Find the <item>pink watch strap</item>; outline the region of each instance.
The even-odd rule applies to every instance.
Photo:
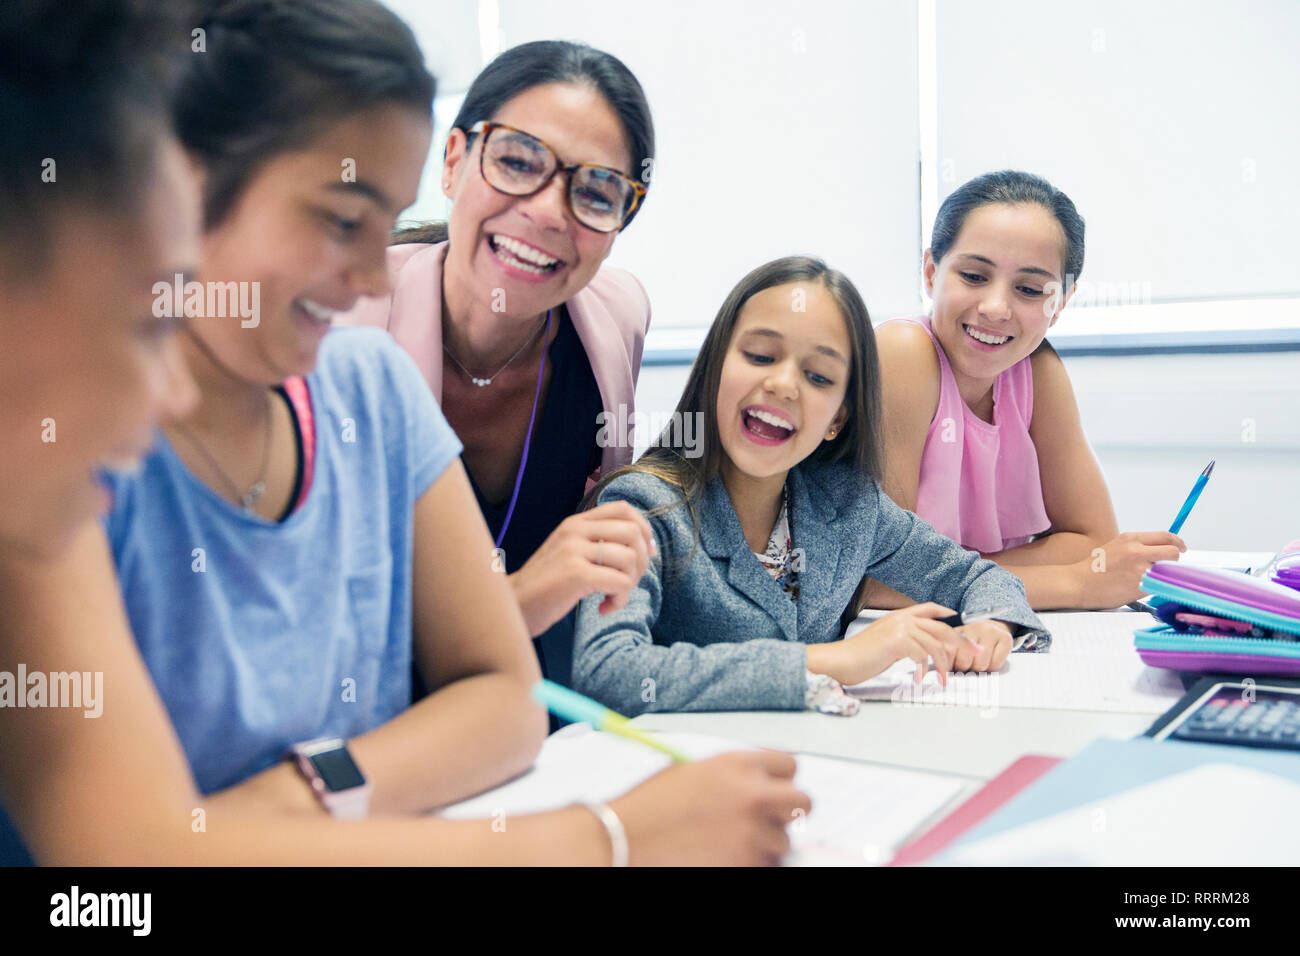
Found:
[[[368,813],[372,785],[368,784],[338,793],[331,793],[323,787],[313,789],[322,804],[336,819],[365,819]]]

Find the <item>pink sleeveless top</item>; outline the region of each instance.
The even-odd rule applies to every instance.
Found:
[[[1033,383],[1030,357],[1025,358],[999,375],[994,384],[993,424],[981,420],[963,401],[945,352],[932,332],[928,318],[897,319],[922,326],[935,346],[940,369],[939,405],[929,429],[922,456],[915,513],[967,549],[990,554],[1020,545],[1051,527],[1044,506],[1037,453],[1029,432],[1033,406]]]

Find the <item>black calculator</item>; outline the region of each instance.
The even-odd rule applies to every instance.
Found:
[[[1217,682],[1173,721],[1156,734],[1156,738],[1300,751],[1300,687],[1271,686],[1246,680]]]

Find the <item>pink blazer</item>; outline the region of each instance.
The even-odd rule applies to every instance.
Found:
[[[647,295],[637,279],[623,270],[602,268],[588,285],[566,303],[574,328],[585,349],[606,411],[615,421],[631,421],[644,341],[650,322],[650,307]],[[404,244],[388,248],[389,295],[362,298],[350,311],[335,320],[342,324],[384,327],[413,358],[440,405],[442,399],[441,282],[447,244]],[[602,450],[601,474],[631,462],[633,448],[613,441]],[[596,429],[596,421],[585,426]],[[620,416],[620,405],[627,410]]]

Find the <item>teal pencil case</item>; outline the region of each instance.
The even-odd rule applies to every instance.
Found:
[[[1195,672],[1283,675],[1300,675],[1300,592],[1238,572],[1181,565],[1176,562],[1162,561],[1155,563],[1140,582],[1144,591],[1152,596],[1151,604],[1162,625],[1135,631],[1135,646],[1143,661],[1152,666]]]

